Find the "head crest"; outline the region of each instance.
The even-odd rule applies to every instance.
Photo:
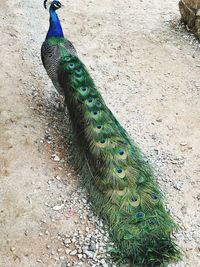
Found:
[[[44,0],[44,4],[43,2],[44,6],[44,8],[47,9],[47,1],[49,0]]]

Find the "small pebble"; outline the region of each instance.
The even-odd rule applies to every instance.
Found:
[[[64,244],[71,244],[71,240],[69,239],[65,239],[64,242]]]
[[[55,155],[52,155],[52,159],[57,162],[61,161],[60,160],[59,156]]]
[[[55,205],[52,209],[55,211],[59,211],[64,207],[63,203],[62,205],[58,206],[60,205],[56,206]]]
[[[72,256],[75,256],[77,254],[77,250],[74,250],[70,252],[71,257]]]

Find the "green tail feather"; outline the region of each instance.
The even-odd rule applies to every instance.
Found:
[[[133,266],[165,266],[170,262],[175,262],[181,258],[181,254],[176,245],[171,238],[173,231],[177,229],[176,225],[163,205],[163,197],[152,171],[147,161],[137,146],[128,136],[126,132],[118,122],[105,104],[86,68],[83,64],[77,57],[70,54],[60,44],[60,53],[59,82],[65,93],[66,102],[71,118],[74,129],[80,141],[80,147],[84,152],[84,156],[81,160],[83,177],[86,178],[92,202],[97,212],[105,219],[109,226],[114,240],[117,245],[119,254],[121,258],[130,258],[132,262]],[[85,165],[90,166],[88,171],[84,173]]]

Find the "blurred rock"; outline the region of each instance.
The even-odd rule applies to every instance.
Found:
[[[200,39],[200,0],[180,0],[179,5],[179,7],[181,15],[181,21],[186,24],[191,31]]]

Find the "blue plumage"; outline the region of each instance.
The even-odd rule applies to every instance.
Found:
[[[58,17],[58,16],[55,11],[59,8],[58,2],[57,1],[53,1],[51,4],[49,11],[50,15],[50,24],[49,29],[47,34],[46,39],[53,37],[64,37],[64,36],[61,24],[60,25],[60,21]]]

